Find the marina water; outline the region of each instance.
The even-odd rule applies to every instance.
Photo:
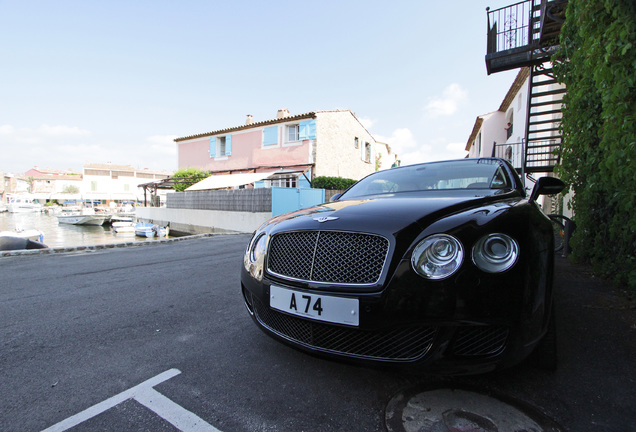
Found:
[[[135,237],[134,233],[115,233],[110,225],[94,226],[59,224],[56,216],[42,212],[16,213],[2,212],[0,216],[0,231],[13,231],[17,228],[25,230],[34,229],[43,232],[43,243],[50,247],[62,247],[85,246],[104,244],[121,243],[135,241],[143,241],[160,240],[156,238]]]

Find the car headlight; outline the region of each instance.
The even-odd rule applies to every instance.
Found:
[[[508,235],[498,233],[485,236],[479,239],[473,248],[473,262],[482,270],[489,273],[493,273],[502,272],[512,267],[517,260],[519,249],[517,242]]]
[[[260,281],[263,275],[264,264],[267,245],[267,233],[261,233],[254,236],[248,245],[244,257],[244,267],[250,274],[254,278]]]
[[[265,233],[263,233],[253,242],[249,251],[249,258],[251,263],[257,262],[265,253],[267,237]]]
[[[419,275],[428,279],[443,279],[453,274],[462,264],[464,252],[461,243],[455,238],[446,234],[435,234],[424,239],[418,243],[413,252],[411,259],[411,263],[413,268]]]

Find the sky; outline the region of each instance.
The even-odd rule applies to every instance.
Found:
[[[84,163],[113,163],[154,170],[175,171],[178,163],[175,138],[243,125],[249,113],[256,122],[275,118],[278,109],[287,108],[292,115],[324,110],[350,109],[377,140],[388,143],[403,165],[466,156],[464,149],[478,115],[496,111],[515,78],[516,70],[487,75],[485,61],[487,20],[486,7],[495,9],[512,4],[512,0],[401,1],[349,0],[294,1],[140,0],[58,0],[54,1],[0,0],[0,171],[22,174],[33,167],[80,171]]]

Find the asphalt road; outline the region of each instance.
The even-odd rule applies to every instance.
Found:
[[[469,387],[488,394],[506,395],[532,405],[570,431],[636,431],[636,319],[620,295],[559,257],[557,281],[558,342],[561,353],[561,367],[554,373],[538,370],[526,364],[504,371],[476,377],[438,378],[390,370],[370,369],[318,359],[296,351],[271,340],[255,327],[242,304],[238,277],[247,235],[211,237],[134,247],[0,258],[0,431],[40,431],[73,418],[78,422],[70,431],[178,431],[166,418],[180,420],[181,430],[262,431],[385,431],[385,408],[394,395],[434,387]]]

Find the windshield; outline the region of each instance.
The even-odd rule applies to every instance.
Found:
[[[341,199],[355,199],[372,195],[414,192],[433,190],[471,190],[476,189],[497,190],[513,188],[513,184],[506,171],[502,162],[494,159],[468,159],[461,160],[423,164],[390,169],[378,172],[363,179],[354,185],[342,195]]]

